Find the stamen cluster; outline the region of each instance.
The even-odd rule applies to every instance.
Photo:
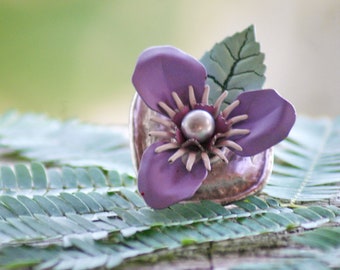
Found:
[[[172,92],[172,97],[175,102],[177,108],[172,108],[162,101],[157,104],[168,116],[168,118],[154,116],[151,120],[160,124],[165,128],[161,131],[156,130],[148,132],[150,136],[154,136],[165,142],[165,143],[157,147],[154,152],[158,153],[170,150],[177,150],[167,161],[172,164],[177,159],[181,158],[187,170],[190,171],[195,163],[202,160],[206,169],[210,172],[212,162],[217,158],[227,163],[226,153],[231,149],[242,151],[242,147],[231,139],[234,136],[250,134],[250,129],[239,129],[233,128],[233,125],[248,118],[247,114],[239,115],[229,118],[232,111],[241,103],[238,99],[221,111],[221,106],[228,94],[225,90],[219,97],[213,105],[208,105],[208,100],[210,88],[206,84],[203,94],[201,102],[198,103],[195,96],[194,87],[188,86],[189,104],[185,105],[176,92]],[[202,141],[195,136],[188,136],[182,125],[184,117],[190,112],[197,111],[207,111],[213,117],[214,123],[214,130],[212,135]]]

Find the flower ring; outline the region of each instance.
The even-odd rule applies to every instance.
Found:
[[[157,209],[167,207],[177,202],[191,198],[200,187],[209,174],[213,173],[213,164],[218,161],[222,161],[228,167],[230,153],[240,157],[251,157],[264,151],[286,138],[295,121],[295,109],[273,89],[248,91],[242,93],[228,106],[222,108],[223,102],[227,96],[228,92],[224,90],[214,104],[209,104],[209,87],[206,83],[207,73],[205,67],[197,60],[179,49],[169,46],[150,47],[143,52],[138,59],[132,79],[134,85],[140,98],[153,113],[150,119],[153,123],[143,123],[144,125],[157,126],[155,130],[150,130],[148,135],[153,139],[143,152],[139,165],[138,178],[138,188],[140,193],[149,206]]]

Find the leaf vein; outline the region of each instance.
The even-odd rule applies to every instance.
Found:
[[[290,204],[294,205],[301,195],[311,179],[316,166],[317,166],[318,162],[320,159],[327,143],[328,139],[329,139],[333,129],[331,124],[329,124],[326,129],[322,137],[321,138],[319,146],[314,157],[311,162],[309,167],[305,174],[305,176],[299,188],[293,197],[290,202]]]
[[[235,73],[235,69],[237,65],[242,58],[241,57],[241,53],[248,40],[248,33],[250,32],[247,32],[247,34],[243,42],[240,47],[239,51],[238,52],[238,59],[236,59],[231,67],[230,72],[227,77],[225,81],[223,83],[224,89],[228,89],[228,85],[231,79],[234,75]],[[226,43],[225,45],[227,47],[228,47]]]

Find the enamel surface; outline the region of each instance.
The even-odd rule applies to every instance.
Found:
[[[208,173],[207,177],[192,198],[188,199],[189,201],[210,200],[221,203],[226,203],[244,198],[261,190],[262,189],[271,173],[273,161],[273,152],[271,148],[254,156],[248,157],[243,157],[231,152],[227,155],[229,163],[227,164],[220,160],[212,164],[212,170]],[[142,155],[146,148],[158,140],[148,135],[149,131],[158,129],[162,130],[163,126],[149,120],[150,118],[159,114],[149,109],[136,93],[131,109],[131,117],[130,122],[132,158],[134,162],[136,171],[138,171]]]
[[[207,73],[205,67],[197,60],[179,49],[169,46],[159,46],[146,49],[139,57],[132,77],[132,81],[141,100],[136,99],[133,108],[140,108],[130,112],[133,118],[132,129],[132,145],[137,166],[138,190],[148,205],[154,208],[164,208],[183,200],[198,199],[210,199],[224,203],[240,199],[261,189],[270,173],[272,161],[271,147],[283,140],[288,134],[295,121],[295,111],[293,106],[273,89],[254,90],[240,93],[234,101],[221,111],[221,106],[227,97],[229,92],[223,90],[212,105],[209,101],[210,86],[206,85]]]

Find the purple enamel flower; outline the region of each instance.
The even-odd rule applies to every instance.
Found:
[[[149,108],[157,113],[151,120],[161,126],[161,130],[150,130],[149,135],[157,139],[145,150],[140,161],[138,176],[138,190],[148,205],[157,209],[167,207],[178,202],[192,197],[212,170],[212,164],[217,160],[221,160],[227,165],[230,151],[240,156],[252,156],[262,152],[284,139],[288,134],[295,121],[295,112],[293,106],[273,89],[249,91],[241,93],[234,102],[222,109],[222,104],[227,96],[227,90],[223,92],[213,105],[208,103],[209,89],[205,82],[207,75],[205,67],[193,57],[176,48],[169,46],[160,46],[147,49],[139,57],[132,79],[134,85],[140,97]]]

